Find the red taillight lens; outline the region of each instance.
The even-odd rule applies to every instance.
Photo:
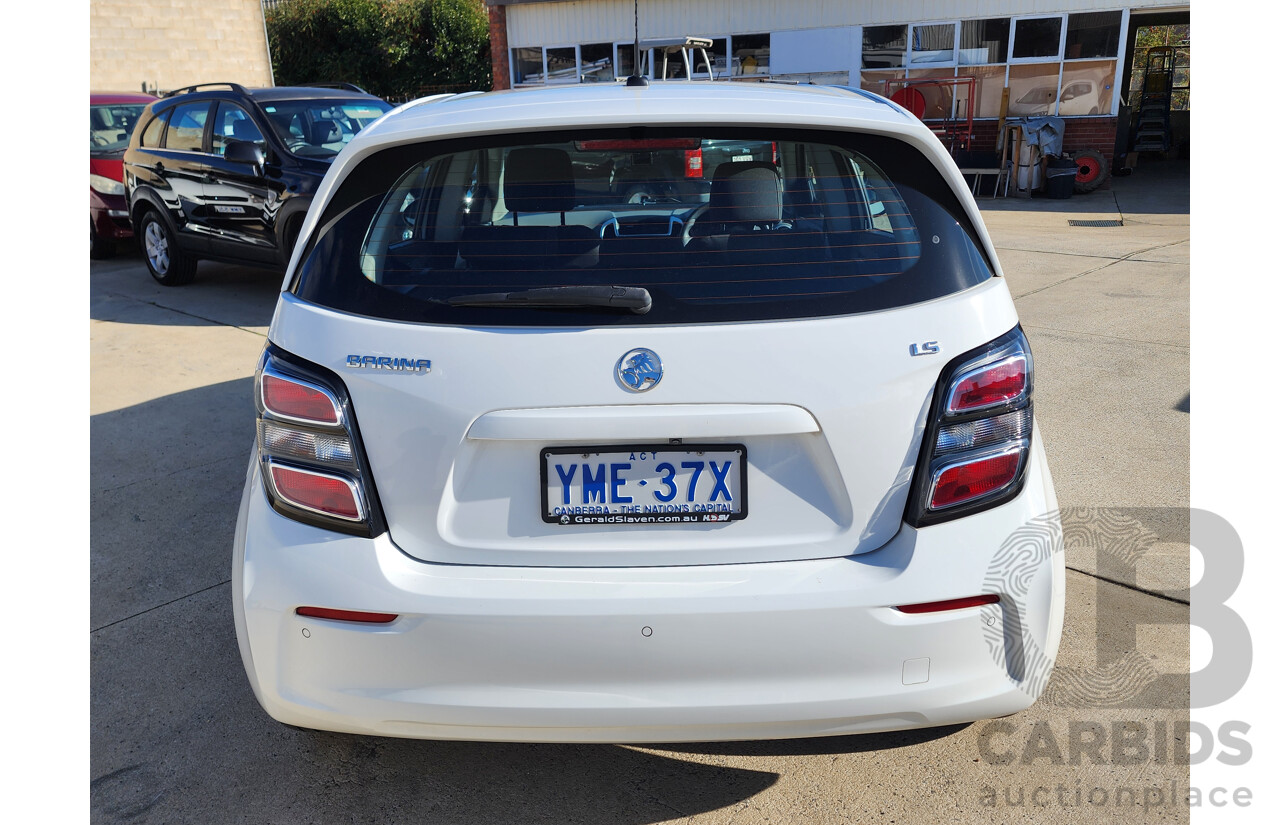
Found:
[[[941,612],[998,603],[1001,598],[996,594],[983,594],[983,595],[933,602],[899,606],[897,608],[900,612],[911,614],[917,614]]]
[[[950,414],[973,412],[1013,402],[1022,397],[1028,387],[1028,370],[1025,355],[1018,354],[960,376],[953,384],[947,401],[946,412]]]
[[[398,618],[398,614],[344,610],[315,607],[298,607],[295,611],[297,615],[316,618],[362,623],[381,624],[389,623]]]
[[[684,173],[686,178],[703,178],[703,159],[701,149],[685,150],[685,171]]]
[[[352,521],[360,521],[363,517],[359,496],[353,483],[342,477],[302,470],[271,463],[269,467],[273,487],[280,497],[294,506],[322,514]]]
[[[275,375],[263,374],[261,381],[262,403],[268,413],[284,418],[333,426],[340,423],[340,416],[334,400],[322,390]]]
[[[1009,485],[1017,476],[1022,457],[1022,449],[1013,449],[994,455],[975,458],[941,467],[933,476],[928,506],[932,511],[964,503],[997,491]]]

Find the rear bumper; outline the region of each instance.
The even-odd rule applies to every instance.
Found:
[[[512,741],[661,742],[800,737],[935,726],[1012,714],[1032,704],[1048,679],[1062,626],[1064,566],[1054,495],[1037,437],[1026,486],[1018,498],[991,511],[919,530],[906,527],[882,549],[853,557],[775,563],[649,568],[521,568],[431,564],[410,559],[384,535],[373,540],[341,536],[282,518],[269,507],[252,460],[237,527],[232,578],[235,620],[246,671],[258,700],[271,716],[288,724],[346,732],[421,738]],[[305,605],[400,614],[390,625],[363,625],[299,617],[294,609]],[[934,614],[904,614],[893,607],[986,593],[999,592],[1001,603]]]

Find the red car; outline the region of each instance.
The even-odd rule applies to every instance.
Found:
[[[106,258],[114,254],[117,241],[134,237],[124,198],[122,157],[131,133],[146,105],[155,100],[154,96],[138,93],[90,92],[91,139],[90,165],[91,258]]]

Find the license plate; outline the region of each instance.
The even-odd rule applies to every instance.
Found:
[[[716,444],[712,445],[658,445],[544,448],[541,452],[542,514],[544,522],[565,525],[617,524],[630,525],[716,523],[741,519],[747,516],[746,464],[747,454],[744,444]]]
[[[754,156],[749,154],[744,155],[732,156],[732,162],[748,162],[753,160]]]

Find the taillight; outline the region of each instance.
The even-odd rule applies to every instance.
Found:
[[[1019,327],[1001,337],[950,362],[940,376],[907,511],[907,522],[918,527],[969,514],[1007,501],[1020,491],[1029,454],[1033,422],[1032,413],[1033,368],[1030,347]]]
[[[269,345],[265,351],[255,379],[257,412],[257,446],[266,492],[273,507],[283,515],[317,526],[364,536],[377,535],[383,528],[347,391],[338,376]]]
[[[687,150],[684,152],[685,162],[685,168],[684,172],[685,178],[703,178],[703,156],[700,148],[698,149]]]
[[[345,477],[280,465],[268,460],[268,468],[271,484],[279,495],[293,505],[322,515],[335,517],[350,521],[360,521],[363,517],[359,491],[355,483]]]
[[[275,417],[297,422],[333,426],[340,424],[340,410],[334,397],[326,390],[297,379],[266,373],[261,376],[260,395],[263,407]]]

